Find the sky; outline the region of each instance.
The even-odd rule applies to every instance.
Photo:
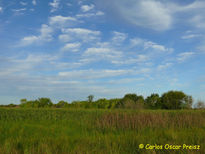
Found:
[[[34,99],[41,97],[49,97],[56,103],[60,100],[64,100],[70,102],[74,100],[86,100],[88,95],[93,94],[95,99],[102,98],[118,98],[122,97],[127,93],[135,93],[138,95],[148,96],[153,93],[157,93],[161,94],[170,90],[179,90],[193,96],[194,100],[205,100],[205,0],[188,0],[184,1],[178,0],[81,0],[0,0],[0,104],[8,104],[13,103],[18,104],[21,98]]]

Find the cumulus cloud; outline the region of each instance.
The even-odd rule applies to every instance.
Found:
[[[93,9],[94,9],[95,6],[92,4],[90,5],[83,5],[82,4],[81,9],[83,12],[87,12]]]

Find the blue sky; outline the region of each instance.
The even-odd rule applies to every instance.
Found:
[[[127,93],[136,93],[145,97],[153,93],[157,93],[161,94],[170,90],[181,90],[190,95],[196,100],[205,100],[205,1],[201,0],[188,0],[184,1],[176,0],[92,0],[21,0],[11,0],[13,1],[0,0],[0,104],[19,103],[20,98],[35,99],[39,97],[49,97],[55,102],[61,100],[65,100],[70,102],[74,100],[85,100],[89,94],[94,94],[96,99],[101,97],[110,98],[122,97]]]

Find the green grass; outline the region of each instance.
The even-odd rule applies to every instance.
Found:
[[[0,108],[0,154],[65,154],[69,153],[78,154],[88,153],[91,154],[104,154],[145,153],[205,153],[205,111],[200,111],[188,110],[182,111],[144,110],[140,111],[134,110],[105,110],[65,109],[24,109]],[[139,144],[155,144],[162,145],[169,144],[180,145],[184,144],[191,145],[199,145],[201,146],[200,150],[153,150],[139,149]]]

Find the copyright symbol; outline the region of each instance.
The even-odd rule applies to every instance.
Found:
[[[143,143],[142,145],[141,143],[139,146],[140,149],[143,149],[144,147]]]

